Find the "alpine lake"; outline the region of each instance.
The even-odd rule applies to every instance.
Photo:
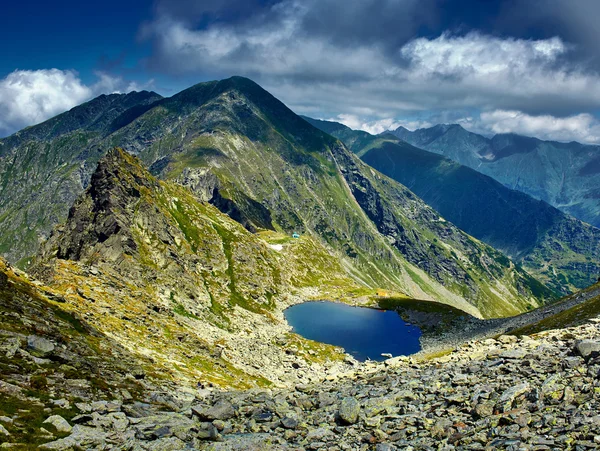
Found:
[[[419,328],[404,321],[396,311],[352,306],[340,303],[327,301],[304,302],[285,309],[285,318],[296,333],[307,339],[342,347],[349,354],[360,361],[371,360],[384,360],[388,358],[417,353],[421,348],[419,338],[422,332]]]

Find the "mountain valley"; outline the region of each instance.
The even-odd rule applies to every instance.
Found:
[[[446,218],[468,233],[510,256],[526,270],[548,286],[564,295],[586,287],[596,282],[600,273],[600,229],[584,223],[562,212],[543,201],[537,200],[521,192],[509,189],[493,179],[474,170],[435,153],[419,149],[388,134],[374,136],[362,131],[354,131],[341,124],[305,118],[316,126],[343,140],[353,152],[371,166],[408,187]]]

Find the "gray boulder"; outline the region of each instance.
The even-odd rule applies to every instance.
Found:
[[[347,397],[343,399],[340,405],[339,412],[339,416],[342,421],[348,424],[354,424],[358,421],[358,417],[360,412],[360,404],[356,399]]]
[[[600,341],[588,340],[578,340],[575,344],[575,349],[582,357],[586,359],[600,353]]]
[[[39,355],[44,356],[48,355],[54,351],[55,347],[54,343],[47,339],[36,335],[31,335],[27,337],[27,345],[28,349]]]

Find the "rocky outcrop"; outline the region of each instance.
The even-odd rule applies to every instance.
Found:
[[[321,376],[324,370],[346,367],[342,354],[332,346],[311,344],[292,335],[283,317],[284,308],[309,297],[344,297],[360,287],[345,274],[339,262],[317,241],[308,237],[296,239],[271,231],[254,234],[207,202],[201,202],[187,189],[171,182],[160,182],[147,171],[136,158],[119,149],[114,149],[101,160],[88,188],[71,209],[67,222],[56,230],[46,244],[33,273],[64,296],[62,304],[65,309],[84,315],[93,326],[140,356],[152,354],[155,372],[168,380],[241,387],[287,383],[300,377],[294,369],[303,368],[305,381]],[[306,352],[291,352],[294,343],[307,348]]]

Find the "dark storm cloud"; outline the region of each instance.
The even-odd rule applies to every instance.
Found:
[[[598,46],[600,39],[600,27],[598,27],[598,18],[600,18],[600,1],[596,0],[511,0],[504,3],[494,25],[494,29],[502,33],[507,33],[525,38],[533,36],[540,38],[545,38],[559,35],[574,46],[569,56],[572,61],[581,64],[585,64],[591,67],[600,68],[600,50]]]
[[[433,28],[439,20],[437,6],[439,0],[369,0],[354,2],[344,0],[315,1],[302,18],[301,28],[306,35],[318,36],[342,47],[361,45],[375,45],[382,46],[385,50],[395,51],[403,44],[415,36],[421,27]]]
[[[284,0],[269,2],[228,0],[224,2],[173,2],[157,4],[155,20],[145,27],[143,35],[152,41],[154,52],[148,63],[154,70],[216,78],[237,74],[252,77],[299,112],[313,114],[322,111],[376,121],[428,111],[438,116],[452,110],[480,110],[487,113],[486,120],[496,119],[512,124],[517,121],[533,123],[539,115],[546,122],[560,123],[553,116],[573,116],[600,108],[600,76],[582,55],[587,45],[580,44],[594,39],[594,30],[587,26],[582,12],[569,10],[566,2],[555,0],[539,3],[535,0],[478,2],[442,0]],[[551,25],[560,19],[565,35],[553,34]],[[595,12],[592,2],[582,1],[590,15]],[[588,122],[584,121],[563,122],[563,126]],[[515,20],[507,25],[506,18],[512,14]],[[526,4],[540,11],[527,12]],[[566,35],[578,38],[574,45]]]

